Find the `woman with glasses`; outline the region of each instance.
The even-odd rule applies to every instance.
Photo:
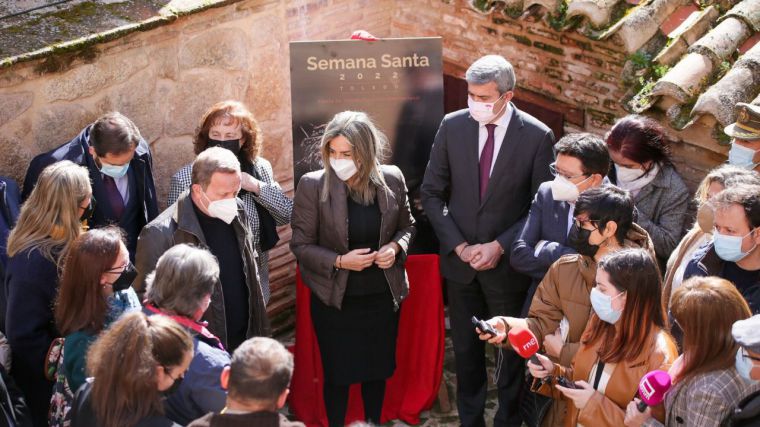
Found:
[[[131,285],[136,275],[136,271],[130,260],[123,233],[120,229],[111,226],[106,228],[91,230],[81,235],[72,243],[66,256],[54,312],[56,325],[61,336],[65,337],[62,373],[71,391],[75,392],[85,381],[85,356],[90,345],[105,328],[127,310],[139,309],[141,305]]]
[[[578,253],[564,256],[552,265],[540,284],[532,301],[527,318],[496,317],[487,321],[499,332],[493,337],[483,334],[480,338],[494,344],[503,343],[510,328],[527,327],[534,333],[546,354],[564,366],[569,366],[580,345],[581,336],[588,322],[591,310],[590,293],[595,284],[598,260],[625,247],[643,248],[654,258],[654,253],[649,237],[642,229],[632,222],[633,212],[633,201],[628,193],[614,186],[606,185],[584,191],[578,198],[575,206],[574,221],[567,241]],[[544,427],[563,425],[564,404],[563,400],[556,400],[543,422]]]
[[[687,280],[674,292],[671,304],[672,317],[683,332],[683,353],[673,364],[669,371],[673,385],[665,396],[664,407],[647,408],[642,414],[636,407],[636,402],[631,402],[628,406],[625,422],[627,426],[654,425],[701,427],[723,425],[744,396],[753,390],[751,383],[747,382],[737,370],[744,356],[732,335],[733,323],[751,317],[750,308],[735,286],[727,280],[715,277],[699,277]]]
[[[568,403],[564,418],[564,426],[618,427],[623,424],[627,406],[637,393],[640,380],[648,372],[669,368],[677,355],[676,346],[666,330],[666,319],[661,300],[661,276],[655,261],[647,251],[639,249],[625,249],[607,255],[599,261],[594,287],[590,294],[592,314],[581,338],[578,350],[570,364],[556,364],[545,356],[537,354],[539,365],[528,361],[528,367],[535,380],[534,385],[538,393],[560,399]]]
[[[629,115],[619,120],[606,136],[606,143],[614,166],[610,173],[610,180],[619,187],[631,192],[638,212],[637,223],[648,232],[653,242],[660,267],[664,270],[665,262],[677,245],[684,233],[687,221],[690,192],[670,160],[670,142],[663,128],[653,119],[636,115]]]
[[[91,213],[91,187],[88,170],[69,161],[62,161],[45,167],[29,197],[23,205],[16,226],[9,235],[7,249],[9,258],[5,281],[7,302],[5,331],[12,350],[12,375],[26,397],[35,426],[43,427],[48,426],[47,416],[53,385],[44,375],[45,357],[52,341],[59,335],[55,327],[52,307],[58,288],[59,261],[70,245],[82,233],[82,223]]]
[[[87,355],[87,371],[90,377],[77,393],[72,411],[71,427],[179,427],[164,416],[163,396],[169,395],[181,384],[193,358],[193,340],[183,327],[165,316],[147,316],[142,312],[127,313],[117,321],[94,342]]]

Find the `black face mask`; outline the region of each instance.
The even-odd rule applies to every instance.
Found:
[[[87,207],[80,218],[80,221],[87,221],[91,219],[94,213],[95,207],[95,202],[93,198],[92,197],[89,204]]]
[[[130,262],[125,268],[119,277],[111,285],[114,293],[120,291],[128,289],[136,278],[138,274],[136,269],[132,263]]]
[[[568,245],[577,251],[576,252],[582,255],[593,257],[599,249],[599,245],[593,245],[589,243],[589,237],[593,230],[587,230],[579,227],[575,224],[573,224],[568,235]]]
[[[240,151],[240,139],[226,140],[217,140],[209,138],[208,141],[208,147],[216,147],[216,146],[227,149],[234,153],[237,157]]]
[[[166,397],[168,397],[177,391],[180,387],[182,383],[184,377],[180,377],[176,379],[175,378],[173,384],[168,389],[163,391],[162,394]]]

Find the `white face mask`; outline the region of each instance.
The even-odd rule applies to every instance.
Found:
[[[631,168],[620,166],[616,164],[615,165],[617,182],[622,184],[629,183],[634,181],[638,179],[644,175],[644,171],[640,169],[636,168]]]
[[[341,180],[346,181],[356,174],[358,170],[354,161],[350,159],[335,159],[331,157],[329,160],[331,167],[336,174]]]
[[[202,193],[209,203],[207,209],[210,216],[221,220],[228,224],[232,222],[237,215],[237,205],[236,198],[223,199],[211,202],[204,192]]]
[[[579,196],[579,190],[577,185],[573,183],[563,176],[557,175],[550,185],[551,185],[552,196],[555,201],[567,201],[573,203],[576,201]],[[579,183],[580,185],[584,182],[589,178]]]
[[[468,104],[469,112],[472,118],[482,124],[487,124],[494,120],[496,116],[503,111],[507,104],[505,102],[502,110],[494,112],[495,104],[505,95],[501,95],[495,102],[489,103],[475,101],[470,97],[468,95]]]

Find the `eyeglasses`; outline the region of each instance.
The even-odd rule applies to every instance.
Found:
[[[584,220],[578,219],[579,218],[574,218],[574,223],[576,227],[585,229],[586,225],[590,225],[593,227],[592,231],[598,229],[598,224],[599,220],[587,219],[582,219]]]
[[[557,170],[556,166],[556,162],[555,162],[549,165],[549,167],[550,171],[553,176],[561,176],[568,180],[572,181],[574,179],[586,176],[588,176],[588,174],[584,174],[584,173],[573,176],[570,176],[563,173]]]
[[[106,270],[105,272],[110,273],[121,273],[125,272],[128,268],[130,266],[131,262],[127,262],[127,263],[120,267],[118,267]]]
[[[755,362],[760,362],[760,357],[751,356],[747,353],[745,349],[742,348],[742,357],[747,358]]]

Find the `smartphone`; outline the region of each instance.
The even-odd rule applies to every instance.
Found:
[[[479,320],[476,316],[472,316],[471,320],[474,326],[478,328],[481,332],[481,333],[490,335],[490,337],[494,337],[497,335],[497,331],[489,324],[483,320]]]
[[[561,386],[566,388],[575,389],[580,388],[574,383],[576,382],[572,381],[565,377],[560,376],[558,377],[557,378],[557,383]]]

